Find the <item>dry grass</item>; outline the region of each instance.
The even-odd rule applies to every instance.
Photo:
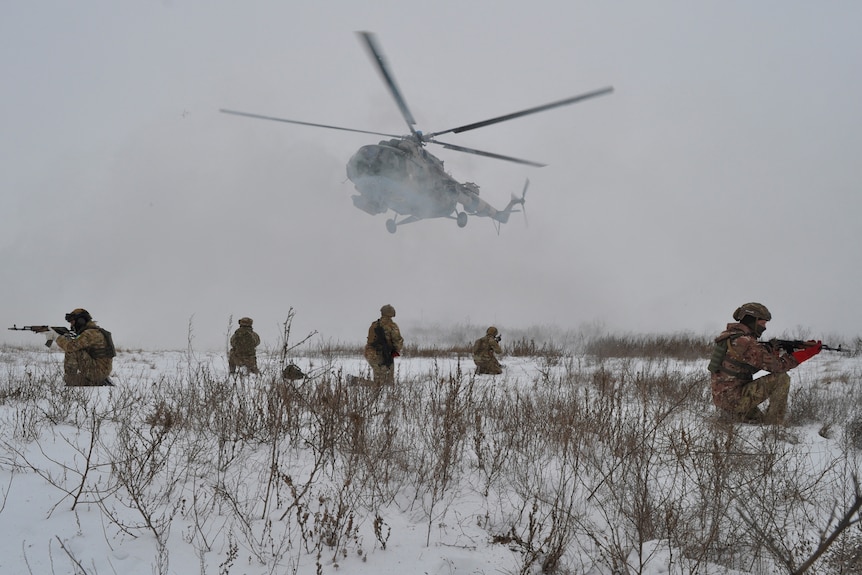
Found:
[[[761,573],[797,568],[812,552],[819,534],[830,528],[828,510],[841,510],[852,496],[862,433],[856,410],[862,396],[859,374],[837,374],[830,385],[811,384],[793,393],[790,418],[794,424],[816,424],[844,430],[843,446],[821,468],[770,428],[743,428],[713,422],[704,370],[684,368],[688,362],[705,363],[710,350],[706,339],[687,335],[602,337],[582,342],[586,354],[524,336],[506,345],[510,354],[535,356],[543,367],[528,385],[483,384],[458,368],[450,372],[436,368],[383,389],[352,385],[341,372],[326,370],[308,381],[282,382],[278,365],[255,381],[230,377],[191,356],[175,373],[143,373],[136,386],[111,389],[106,401],[93,405],[89,395],[57,388],[58,375],[37,364],[7,369],[0,382],[0,406],[5,406],[2,446],[21,467],[39,475],[68,496],[61,504],[93,503],[116,529],[130,533],[148,532],[158,544],[160,565],[167,565],[164,544],[172,521],[187,524],[187,543],[202,554],[214,549],[230,549],[219,570],[226,574],[240,561],[240,548],[251,560],[268,565],[298,565],[304,557],[313,557],[320,572],[397,538],[383,519],[395,508],[425,519],[427,544],[438,525],[464,517],[452,507],[471,504],[470,520],[485,529],[488,541],[504,544],[520,553],[519,573],[639,573],[659,548],[649,542],[661,541],[676,551],[670,561],[681,572],[704,572],[706,562]],[[859,527],[839,536],[818,564],[818,573],[851,573],[859,561]],[[26,444],[52,440],[55,433],[78,447],[77,467],[58,470],[51,461],[30,457]],[[459,343],[410,348],[406,354],[424,357],[466,357],[467,349]],[[362,353],[359,348],[329,343],[309,355],[329,359]],[[137,510],[138,522],[123,520],[111,511],[117,505]],[[107,425],[116,441],[105,441]]]

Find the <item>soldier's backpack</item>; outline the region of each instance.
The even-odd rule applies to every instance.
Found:
[[[485,338],[478,338],[474,343],[472,351],[473,354],[476,355],[483,353],[485,346]]]
[[[728,339],[726,338],[715,343],[708,367],[707,368],[710,373],[718,373],[727,353],[728,345]]]
[[[250,355],[254,354],[256,346],[255,343],[254,338],[250,330],[246,329],[238,329],[235,333],[232,339],[232,344],[234,348],[239,354]]]
[[[86,350],[92,359],[113,358],[116,356],[116,350],[113,342],[112,335],[110,332],[100,327],[95,327],[103,336],[105,341],[105,348],[94,348]]]
[[[743,362],[736,359],[732,356],[729,359],[727,356],[730,343],[743,334],[733,334],[716,342],[707,368],[709,372],[714,374],[722,371],[733,377],[744,379],[746,378],[750,379],[751,375],[758,370]],[[725,366],[722,370],[722,365],[726,362],[740,369],[739,371],[729,369]]]

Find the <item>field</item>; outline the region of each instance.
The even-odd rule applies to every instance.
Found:
[[[857,341],[848,343],[852,353],[822,353],[793,371],[788,426],[776,428],[722,422],[710,404],[706,368],[710,338],[684,334],[664,336],[558,334],[551,343],[523,334],[503,342],[505,374],[474,377],[466,337],[459,333],[408,348],[398,362],[397,384],[383,389],[348,383],[369,373],[358,346],[314,343],[288,344],[289,328],[282,343],[259,354],[261,375],[229,377],[224,353],[183,350],[165,351],[121,350],[115,361],[115,388],[62,388],[62,354],[43,348],[0,347],[0,573],[168,574],[401,573],[567,574],[666,573],[862,573],[859,472],[862,446],[862,364]],[[306,380],[282,381],[281,370],[293,360],[308,374]]]

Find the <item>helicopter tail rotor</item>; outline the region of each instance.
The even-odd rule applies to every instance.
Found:
[[[521,210],[523,214],[525,225],[527,227],[529,227],[528,220],[526,213],[525,197],[527,190],[529,186],[529,178],[525,179],[525,183],[519,202],[522,205]]]
[[[525,197],[529,184],[529,179],[526,179],[524,187],[521,196],[519,197],[513,194],[509,202],[505,208],[497,214],[494,219],[501,223],[506,223],[511,214],[517,212],[524,212],[525,221],[526,223]],[[520,205],[522,209],[517,209],[515,208]]]
[[[515,211],[525,211],[525,197],[527,190],[529,186],[529,179],[527,178],[523,189],[520,198],[514,194],[512,194],[511,198],[505,210],[506,211],[511,213]],[[514,210],[514,207],[518,205],[522,206],[521,210]]]

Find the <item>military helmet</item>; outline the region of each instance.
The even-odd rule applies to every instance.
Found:
[[[74,323],[79,319],[83,319],[86,323],[92,320],[90,313],[86,310],[82,308],[77,308],[69,313],[65,314],[65,320],[70,323]]]
[[[488,335],[496,336],[498,334],[498,330],[495,326],[491,326],[487,328],[486,333]]]
[[[735,310],[733,314],[733,320],[740,321],[746,316],[751,316],[757,319],[767,320],[768,321],[772,319],[771,312],[762,304],[754,302],[750,302],[742,305]]]
[[[387,304],[382,306],[380,310],[382,316],[387,317],[395,317],[396,313],[395,309],[391,304]]]
[[[300,367],[295,364],[291,363],[286,366],[282,373],[283,379],[292,381],[301,379],[307,376],[302,371]]]
[[[247,326],[251,327],[253,325],[253,321],[251,318],[247,317],[243,317],[238,320],[239,325],[242,326]]]

